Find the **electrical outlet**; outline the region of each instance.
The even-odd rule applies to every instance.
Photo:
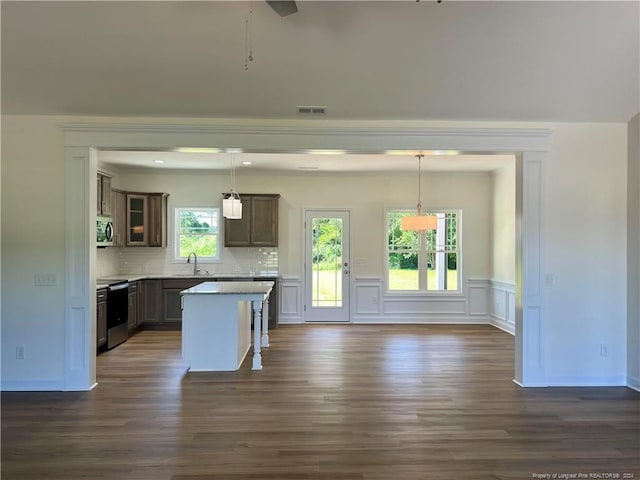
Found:
[[[25,347],[23,346],[16,346],[16,359],[21,360],[25,359]]]
[[[601,356],[603,357],[607,357],[609,356],[609,352],[608,345],[603,343],[600,346]]]

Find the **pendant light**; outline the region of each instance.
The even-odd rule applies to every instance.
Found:
[[[235,171],[233,159],[233,154],[230,154],[231,173],[232,185],[231,191],[227,193],[223,193],[223,206],[222,210],[223,216],[228,219],[242,219],[242,203],[239,194],[235,190]]]
[[[437,217],[432,215],[422,215],[421,190],[421,160],[424,155],[419,154],[415,156],[418,160],[418,192],[417,215],[411,216],[406,216],[401,219],[401,230],[406,231],[416,231],[422,234],[426,233],[427,230],[432,230],[437,228]]]

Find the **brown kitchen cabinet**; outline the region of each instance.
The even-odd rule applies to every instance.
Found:
[[[212,279],[203,277],[202,278],[184,279],[165,279],[163,282],[162,299],[163,311],[163,321],[169,323],[182,321],[182,300],[180,292],[206,281],[210,281]]]
[[[113,222],[113,246],[122,247],[126,245],[127,226],[127,205],[126,192],[114,189],[112,189],[111,198],[111,206]]]
[[[144,323],[153,324],[159,324],[162,320],[162,280],[158,279],[147,279],[143,281],[144,295]]]
[[[139,328],[145,320],[145,281],[141,280],[137,282],[138,286],[137,291],[137,316],[136,323]]]
[[[97,173],[97,215],[108,216],[112,215],[111,194],[111,177],[101,173]]]
[[[127,193],[126,197],[127,227],[126,246],[148,246],[148,196],[140,194]]]
[[[130,333],[138,327],[138,282],[130,282],[128,292],[128,329]]]
[[[167,244],[167,194],[159,193],[157,194],[149,194],[148,199],[149,217],[148,215],[149,232],[148,241],[150,247],[165,247]]]
[[[126,246],[138,246],[165,247],[167,242],[167,200],[168,194],[160,193],[132,193],[130,192],[126,194],[126,211],[127,227]]]
[[[96,330],[97,340],[97,347],[99,348],[107,343],[107,288],[103,289],[97,289],[97,295]]]
[[[278,204],[279,194],[240,194],[243,208],[242,219],[235,220],[225,219],[225,247],[244,247],[251,246],[270,247],[278,245]]]

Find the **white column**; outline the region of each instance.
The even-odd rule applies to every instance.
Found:
[[[545,375],[544,352],[545,336],[543,302],[543,292],[541,287],[543,244],[544,237],[542,216],[543,208],[543,192],[542,188],[544,152],[524,152],[517,157],[516,166],[516,286],[515,347],[515,382],[522,386],[546,386]]]
[[[252,303],[253,313],[254,335],[254,351],[252,369],[255,370],[262,370],[261,345],[261,310],[263,302],[253,301]]]
[[[96,383],[96,299],[94,275],[96,256],[95,231],[96,213],[96,175],[97,153],[96,149],[81,147],[65,147],[65,270],[65,362],[64,391],[84,391],[92,389]]]
[[[261,347],[269,347],[268,323],[269,299],[269,295],[262,303],[262,328]]]

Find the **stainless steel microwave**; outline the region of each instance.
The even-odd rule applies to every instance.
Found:
[[[99,247],[112,246],[113,242],[113,221],[111,217],[97,216],[97,238],[97,246]]]

